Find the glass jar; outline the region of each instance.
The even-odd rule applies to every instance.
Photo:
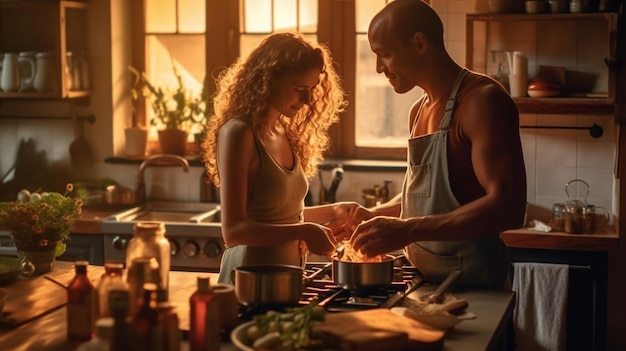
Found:
[[[134,225],[133,236],[128,245],[126,251],[126,266],[130,273],[133,268],[133,260],[140,258],[154,258],[158,265],[157,287],[168,290],[168,280],[170,268],[170,246],[169,242],[165,236],[165,226],[163,222],[139,222]]]
[[[564,231],[565,212],[565,208],[566,208],[564,203],[556,203],[553,205],[552,212],[552,220],[550,223],[551,228],[555,231],[560,231],[560,232]]]
[[[104,265],[105,271],[96,287],[98,304],[97,303],[98,311],[98,318],[110,316],[109,303],[108,305],[110,291],[115,290],[128,290],[128,284],[123,278],[123,268],[124,266],[122,262],[114,261],[110,260],[105,262]]]

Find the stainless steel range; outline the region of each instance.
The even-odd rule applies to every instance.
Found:
[[[112,215],[102,223],[102,231],[104,235],[104,260],[125,261],[126,246],[132,237],[134,223],[141,221],[160,221],[165,223],[167,237],[171,246],[171,270],[218,272],[224,247],[224,243],[221,236],[220,209],[219,204],[210,203],[161,202],[151,201],[137,207]]]

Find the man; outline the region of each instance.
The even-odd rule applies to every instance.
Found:
[[[526,178],[519,132],[519,117],[515,104],[505,90],[488,76],[466,70],[454,62],[444,47],[442,23],[435,11],[426,3],[419,0],[396,0],[385,6],[371,21],[368,34],[371,49],[376,55],[376,70],[387,77],[395,92],[402,94],[419,85],[426,93],[411,108],[408,121],[410,128],[407,171],[401,193],[387,203],[371,209],[339,203],[336,210],[348,217],[348,223],[358,223],[350,240],[355,249],[371,257],[403,248],[406,258],[430,281],[441,282],[451,270],[459,269],[463,272],[457,284],[493,288],[507,288],[510,265],[508,250],[499,236],[500,231],[522,226],[526,201]]]

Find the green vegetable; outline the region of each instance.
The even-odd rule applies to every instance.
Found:
[[[274,335],[270,338],[275,340],[277,332],[280,337],[280,344],[274,347],[281,346],[281,350],[296,350],[309,343],[309,327],[311,322],[324,320],[325,312],[323,307],[317,305],[317,300],[314,300],[308,305],[290,308],[286,312],[282,313],[274,311],[269,311],[265,314],[261,315],[256,315],[253,318],[257,324],[249,329],[255,328],[253,333],[257,340],[269,337],[266,341],[270,340],[269,334]],[[255,342],[255,345],[259,344]]]

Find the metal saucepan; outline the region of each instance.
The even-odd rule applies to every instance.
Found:
[[[119,205],[134,205],[136,201],[135,192],[134,190],[120,185],[108,185],[103,193],[103,200],[105,204],[118,206]]]
[[[289,265],[267,264],[265,265],[254,265],[237,267],[234,272],[235,292],[239,303],[250,306],[291,305],[297,304],[301,298],[303,291],[303,271],[302,267]]]
[[[344,289],[359,291],[379,289],[387,287],[393,281],[395,260],[398,258],[391,255],[385,255],[381,262],[348,262],[342,261],[336,257],[333,257],[332,266],[332,273],[333,281],[339,286]]]

